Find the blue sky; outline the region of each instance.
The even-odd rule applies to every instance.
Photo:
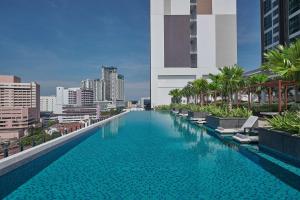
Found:
[[[0,74],[13,74],[21,77],[23,81],[36,81],[41,84],[41,95],[54,95],[56,86],[74,87],[79,86],[81,80],[88,78],[99,78],[101,65],[117,66],[126,79],[126,99],[136,99],[142,96],[149,96],[149,18],[149,0],[132,0],[128,1],[122,0],[107,1],[101,0],[0,0]],[[259,4],[259,0],[238,0],[238,64],[248,69],[256,68],[260,63]]]

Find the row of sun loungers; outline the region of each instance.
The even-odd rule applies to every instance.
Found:
[[[254,126],[258,119],[258,117],[256,116],[250,116],[241,128],[233,129],[225,129],[221,127],[218,127],[218,128],[214,130],[220,134],[233,134],[232,139],[243,144],[248,143],[258,142],[258,136],[250,136],[246,134],[247,130],[251,130]],[[205,118],[189,118],[190,121],[194,122],[199,125],[207,124],[206,123]],[[173,110],[172,112],[177,115],[184,117],[187,117],[188,115],[189,114],[183,113],[179,113],[179,111],[177,111]]]

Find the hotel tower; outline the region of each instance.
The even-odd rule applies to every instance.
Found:
[[[175,88],[181,89],[189,82],[201,77],[206,78],[211,73],[218,73],[218,68],[225,66],[237,64],[237,40],[236,5],[236,0],[150,0],[151,30],[151,103],[152,107],[164,104],[169,104],[172,97],[168,95],[169,91]]]

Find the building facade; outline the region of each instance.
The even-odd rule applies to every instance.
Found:
[[[288,44],[296,39],[300,37],[300,0],[261,0],[261,34],[262,56],[263,61],[263,54],[270,49],[275,47],[280,44],[283,45]]]
[[[56,111],[56,97],[54,96],[41,96],[40,99],[40,111],[43,112],[52,112]]]
[[[159,105],[171,103],[171,98],[168,94],[170,90],[177,88],[182,88],[189,82],[201,77],[206,77],[211,73],[218,73],[218,68],[225,66],[237,64],[237,36],[236,13],[236,0],[150,0],[151,56],[151,107]]]
[[[102,78],[101,79],[103,86],[103,101],[112,101],[114,102],[119,101],[123,101],[125,100],[124,89],[124,76],[120,74],[117,73],[117,68],[113,67],[107,67],[103,66],[102,68],[101,75]]]
[[[80,88],[72,88],[56,87],[56,110],[53,112],[56,114],[62,114],[63,109],[62,109],[64,105],[77,105],[81,97],[79,97],[78,93],[80,90]]]
[[[40,116],[40,85],[34,82],[28,83],[21,83],[21,79],[19,77],[11,76],[0,76],[0,138],[17,138],[23,135],[25,130],[39,122]]]

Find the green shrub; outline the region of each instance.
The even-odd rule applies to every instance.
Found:
[[[300,118],[299,113],[295,112],[287,112],[282,115],[274,116],[273,118],[269,119],[267,119],[273,129],[282,131],[287,132],[292,134],[296,134],[300,135]]]
[[[251,111],[246,108],[242,107],[238,108],[234,108],[231,110],[230,110],[226,107],[215,107],[210,109],[210,112],[213,116],[225,118],[228,117],[246,118],[247,118],[252,115],[252,111]]]
[[[157,106],[156,105],[155,110],[160,111],[170,111],[171,109],[171,105],[159,105],[161,106]]]

